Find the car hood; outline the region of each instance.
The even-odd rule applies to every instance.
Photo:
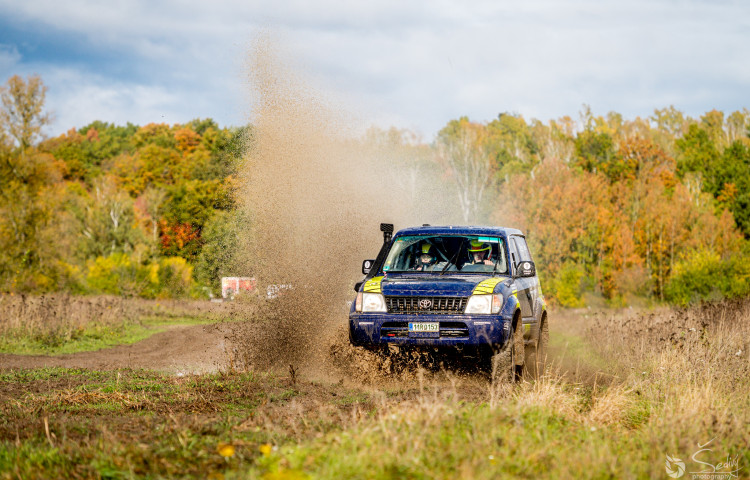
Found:
[[[469,297],[479,283],[492,277],[488,275],[445,275],[405,274],[388,274],[381,280],[381,290],[384,295],[391,296],[452,296]],[[494,277],[499,279],[502,277]]]

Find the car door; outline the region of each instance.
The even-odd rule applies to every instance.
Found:
[[[518,290],[517,294],[519,302],[521,306],[521,315],[526,319],[531,318],[535,318],[534,311],[537,282],[537,277],[522,277],[514,279]],[[515,254],[515,258],[513,259],[514,269],[519,262],[528,261],[532,261],[525,239],[522,236],[516,235],[511,236],[512,250]]]

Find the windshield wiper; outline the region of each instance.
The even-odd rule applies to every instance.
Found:
[[[460,252],[461,252],[464,245],[466,241],[466,238],[464,238],[458,248],[455,254],[452,258],[446,265],[441,272],[440,275],[442,275],[446,272],[450,265],[454,263],[457,259]]]

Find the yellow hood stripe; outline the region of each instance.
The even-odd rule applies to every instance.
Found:
[[[378,277],[374,277],[366,282],[363,288],[363,292],[368,293],[381,293],[381,283],[384,277],[379,275]]]
[[[505,280],[505,278],[493,278],[487,279],[479,283],[474,289],[472,294],[492,294],[497,284]]]

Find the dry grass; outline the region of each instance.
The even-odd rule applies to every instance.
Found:
[[[51,294],[38,296],[18,295],[0,295],[0,336],[24,336],[32,338],[48,338],[53,343],[58,344],[72,339],[89,327],[116,327],[129,323],[136,323],[147,317],[168,321],[174,318],[199,318],[217,321],[232,319],[249,319],[254,309],[252,304],[234,302],[230,303],[214,303],[206,301],[172,300],[150,300],[109,296],[73,296],[66,294]]]
[[[714,462],[737,457],[744,477],[750,465],[750,370],[746,344],[750,331],[750,301],[703,305],[684,310],[577,312],[551,312],[553,334],[565,340],[552,349],[548,373],[538,382],[515,385],[491,384],[474,374],[406,368],[388,383],[376,380],[395,375],[391,371],[348,377],[348,383],[310,383],[303,374],[273,380],[250,373],[232,373],[184,378],[161,378],[146,382],[137,376],[121,383],[114,373],[85,373],[93,378],[80,385],[70,385],[71,376],[47,377],[17,385],[6,382],[6,388],[25,393],[17,402],[8,402],[6,416],[14,420],[4,427],[6,459],[27,458],[16,470],[41,476],[73,470],[74,464],[62,459],[52,468],[32,455],[50,451],[49,442],[120,472],[175,476],[185,472],[217,472],[239,478],[389,478],[665,478],[665,459],[668,454],[685,460],[688,473],[701,467],[690,459],[699,444],[715,439],[702,459]],[[230,462],[215,452],[217,444],[231,443],[237,452]],[[94,437],[79,419],[82,415],[103,425]],[[354,353],[342,350],[331,353],[341,363],[349,363]],[[114,446],[105,454],[91,439]],[[101,467],[92,467],[81,476],[95,476]],[[13,446],[17,431],[21,431],[22,446]],[[97,374],[110,379],[102,385],[93,379]],[[144,451],[133,451],[129,445],[146,445]],[[45,431],[48,415],[50,436]]]
[[[612,372],[621,376],[626,375],[628,369],[642,364],[645,358],[650,358],[661,369],[673,370],[672,363],[677,362],[681,375],[699,376],[704,382],[708,373],[713,379],[723,382],[745,377],[750,373],[749,351],[750,345],[750,300],[728,300],[722,302],[703,304],[687,309],[662,309],[647,313],[628,311],[595,314],[591,322],[586,322],[585,335],[600,354],[612,361]],[[661,357],[668,354],[669,359]]]
[[[566,413],[569,418],[599,426],[616,426],[641,429],[660,452],[673,447],[675,451],[694,452],[697,444],[714,438],[728,451],[749,455],[740,448],[750,444],[750,397],[747,392],[750,387],[750,300],[737,300],[698,305],[683,309],[661,309],[649,312],[624,311],[565,316],[556,328],[586,339],[586,354],[596,358],[596,367],[585,376],[573,370],[571,359],[562,360],[568,369],[557,373],[569,382],[581,381],[592,390],[583,416]],[[570,390],[560,388],[547,402],[553,406],[562,403]],[[534,387],[538,391],[551,388],[549,379]]]
[[[119,297],[108,296],[86,297],[76,297],[64,294],[52,294],[39,296],[15,295],[0,295],[0,334],[6,334],[11,331],[25,330],[33,333],[49,332],[59,330],[84,328],[88,323],[111,324],[118,323],[124,320],[134,320],[147,313],[143,308],[143,304],[126,300]]]

